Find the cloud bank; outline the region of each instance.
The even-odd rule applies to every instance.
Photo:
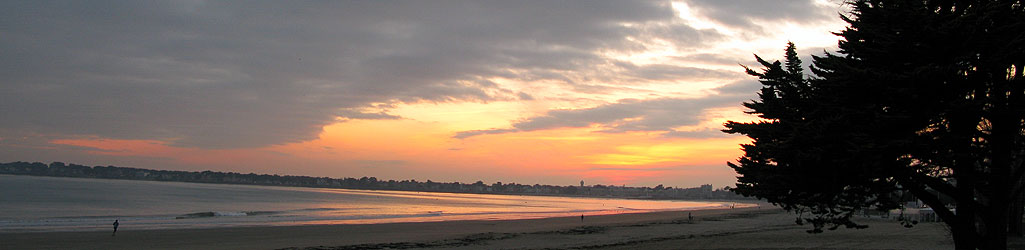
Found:
[[[456,133],[453,138],[463,139],[480,135],[535,131],[540,130],[564,128],[598,127],[600,132],[612,133],[631,132],[657,132],[667,137],[686,137],[693,138],[716,137],[722,134],[718,131],[678,131],[677,127],[698,125],[702,121],[703,115],[708,109],[736,105],[741,102],[762,85],[756,81],[741,81],[715,89],[718,95],[702,98],[662,98],[645,100],[627,99],[614,103],[602,105],[593,108],[577,109],[552,110],[541,115],[514,122],[510,128],[464,131]]]
[[[292,2],[268,1],[106,1],[92,2],[10,1],[0,3],[0,126],[8,138],[26,134],[38,134],[166,141],[176,146],[206,148],[250,148],[314,139],[326,124],[346,119],[401,119],[386,112],[388,105],[399,103],[467,101],[532,100],[537,96],[504,88],[488,80],[496,77],[529,81],[552,80],[587,89],[582,80],[600,80],[628,86],[631,81],[722,77],[721,71],[674,65],[635,65],[607,56],[611,53],[627,53],[646,50],[653,41],[666,41],[678,47],[694,49],[725,38],[715,31],[696,29],[680,21],[668,1],[418,1]],[[507,130],[462,131],[458,136],[602,124],[606,132],[635,131],[670,131],[671,126],[693,124],[700,110],[726,101],[714,98],[698,100],[659,99],[625,101],[582,110],[554,110],[545,115],[520,121]],[[765,19],[775,14],[765,12],[761,1],[722,3],[718,1],[690,1],[693,6],[709,17],[731,25],[749,25],[747,15]],[[781,1],[772,3],[787,6],[788,19],[817,19],[821,14],[799,14],[813,2]],[[599,86],[585,91],[614,91]]]

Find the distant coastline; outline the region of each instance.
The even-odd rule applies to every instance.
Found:
[[[382,190],[488,194],[555,196],[642,199],[689,200],[755,200],[738,195],[725,189],[713,190],[711,185],[689,188],[657,187],[635,187],[600,185],[581,186],[531,185],[497,182],[493,184],[486,184],[480,181],[474,183],[442,182],[407,180],[379,180],[375,177],[347,178],[337,178],[264,174],[204,171],[200,172],[160,170],[110,166],[89,166],[56,162],[48,164],[37,162],[20,162],[0,163],[0,174],[85,178],[141,180],[202,183],[278,186]]]

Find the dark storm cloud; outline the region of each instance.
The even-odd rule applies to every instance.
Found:
[[[4,1],[0,9],[0,128],[21,133],[89,135],[120,139],[159,139],[181,146],[212,148],[254,147],[314,139],[324,125],[341,119],[395,119],[388,113],[352,111],[382,103],[434,101],[518,99],[529,100],[531,95],[507,91],[482,79],[502,77],[527,80],[572,78],[568,74],[608,63],[598,51],[628,51],[644,49],[644,45],[626,37],[656,37],[695,47],[719,37],[714,32],[700,31],[671,22],[675,15],[667,2],[607,1],[413,1],[291,2],[121,1],[99,2]],[[525,130],[561,123],[578,124],[588,116],[615,120],[621,116],[595,110],[574,121],[569,113],[522,123]],[[625,68],[629,76],[658,78],[680,76],[674,68]],[[653,129],[668,121],[655,120],[609,127],[615,129]]]
[[[616,103],[585,109],[551,110],[542,115],[521,120],[513,123],[511,128],[465,131],[457,133],[454,137],[461,139],[481,135],[531,131],[561,128],[575,128],[593,126],[601,128],[601,132],[615,133],[633,131],[643,131],[671,133],[666,136],[679,137],[685,135],[689,132],[675,132],[674,127],[696,125],[702,121],[701,115],[710,108],[734,105],[739,103],[737,96],[724,95],[720,96],[697,99],[687,99],[665,98],[649,100],[622,100]],[[691,137],[710,137],[705,134],[695,134]]]
[[[745,62],[752,61],[745,58],[739,58],[729,55],[716,54],[708,53],[697,53],[684,56],[676,57],[677,59],[696,62],[709,65],[718,65],[737,66],[741,62]]]
[[[682,138],[713,138],[726,136],[718,129],[706,129],[695,131],[677,131],[676,127],[697,125],[704,119],[703,115],[708,109],[740,105],[743,101],[749,101],[762,86],[757,80],[741,80],[713,89],[717,94],[709,97],[685,99],[679,98],[664,98],[645,100],[628,99],[591,108],[575,109],[551,110],[541,115],[513,122],[510,128],[502,128],[464,131],[456,133],[452,138],[463,139],[479,135],[500,134],[562,128],[575,128],[597,126],[600,132],[613,133],[636,131],[659,132],[663,137]]]
[[[336,114],[343,118],[354,119],[380,120],[385,119],[401,119],[402,117],[389,114],[382,112],[377,112],[373,113],[363,112],[355,110],[342,110]]]
[[[661,135],[664,137],[669,138],[696,138],[700,139],[709,138],[722,138],[727,137],[732,135],[723,132],[719,129],[701,129],[703,130],[689,131],[670,131]]]
[[[655,64],[640,66],[628,63],[618,63],[617,65],[626,70],[628,75],[647,80],[682,80],[705,79],[712,79],[728,77],[732,77],[737,75],[737,71],[727,71],[707,69],[676,65],[662,64]]]
[[[721,95],[746,96],[752,98],[756,97],[754,94],[759,92],[762,87],[761,83],[755,79],[751,79],[747,80],[743,80],[714,89]]]
[[[839,15],[842,4],[837,1],[833,1],[836,8],[822,8],[817,6],[813,0],[689,0],[687,2],[691,9],[700,15],[726,25],[743,28],[750,28],[759,21],[766,21],[787,20],[797,22],[817,21],[835,18]]]

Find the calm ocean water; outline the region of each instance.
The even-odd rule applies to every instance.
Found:
[[[0,232],[65,231],[110,230],[115,219],[120,220],[121,229],[207,228],[214,227],[325,224],[359,224],[461,220],[497,220],[644,212],[674,210],[687,210],[728,207],[729,203],[709,202],[664,201],[470,194],[306,188],[116,180],[0,175]]]

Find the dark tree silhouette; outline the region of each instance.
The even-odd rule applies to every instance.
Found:
[[[839,52],[814,58],[813,77],[805,77],[792,44],[788,45],[785,63],[770,63],[756,56],[764,71],[747,70],[764,84],[758,100],[743,104],[763,120],[750,123],[727,122],[724,132],[744,134],[752,138],[754,143],[742,146],[746,154],[736,163],[729,163],[739,174],[736,192],[766,199],[789,210],[812,216],[803,220],[814,225],[813,233],[823,228],[860,227],[849,219],[860,209],[889,209],[899,207],[903,194],[910,194],[928,204],[950,228],[958,249],[1006,249],[1007,231],[1020,233],[1025,152],[1025,80],[1022,73],[1025,59],[1025,4],[1021,1],[898,1],[851,1],[852,12],[843,18],[850,26],[840,34]]]
[[[727,163],[740,174],[737,186],[734,190],[740,194],[764,198],[789,210],[812,214],[812,218],[802,219],[815,225],[812,232],[819,232],[828,224],[833,229],[839,226],[862,227],[849,221],[855,211],[875,206],[884,209],[897,207],[897,199],[888,195],[897,190],[892,182],[886,179],[882,172],[869,172],[859,168],[844,166],[855,162],[857,156],[850,153],[858,150],[859,122],[867,120],[858,118],[851,113],[842,113],[829,109],[841,106],[827,104],[830,100],[821,86],[821,80],[806,80],[794,44],[788,43],[785,65],[778,61],[770,63],[756,56],[757,61],[765,68],[761,73],[748,68],[746,73],[759,77],[764,86],[759,94],[760,100],[743,104],[765,120],[752,123],[727,122],[725,132],[745,134],[754,140],[752,145],[743,145],[746,154],[738,161],[739,165],[732,163]],[[849,143],[837,143],[840,138],[853,140]]]

